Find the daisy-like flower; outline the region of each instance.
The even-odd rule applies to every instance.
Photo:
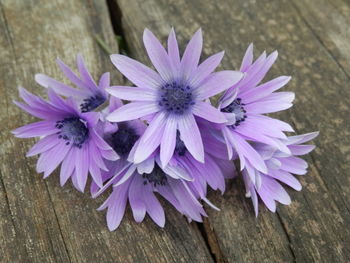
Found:
[[[77,88],[72,87],[54,79],[43,74],[36,74],[35,79],[37,83],[46,88],[51,88],[57,93],[64,96],[69,97],[73,97],[79,101],[80,105],[80,111],[85,112],[93,111],[101,105],[107,100],[108,96],[105,90],[110,84],[110,77],[109,72],[103,74],[100,79],[98,86],[89,72],[86,67],[82,56],[78,54],[76,59],[77,65],[80,75],[80,77],[73,72],[71,68],[70,68],[59,59],[57,59],[57,63],[63,73]]]
[[[148,173],[138,169],[122,184],[118,184],[118,178],[115,179],[112,192],[106,201],[97,210],[102,210],[108,208],[107,213],[107,223],[108,227],[112,232],[119,226],[124,215],[127,202],[129,202],[135,221],[140,223],[144,220],[146,213],[150,216],[155,223],[161,227],[165,226],[165,215],[164,210],[157,198],[156,192],[170,203],[181,213],[188,217],[188,219],[202,222],[202,216],[207,216],[201,204],[197,199],[195,194],[189,187],[187,182],[181,179],[175,179],[166,174],[154,161],[154,157],[146,160],[151,160],[153,165],[152,172]]]
[[[111,113],[107,119],[113,122],[118,122],[147,117],[150,121],[149,126],[141,138],[135,153],[135,162],[139,163],[147,159],[160,144],[160,157],[163,168],[169,162],[175,150],[176,140],[178,130],[182,141],[187,149],[197,161],[204,162],[204,152],[202,139],[197,124],[196,118],[202,118],[214,123],[222,123],[226,121],[225,117],[220,111],[204,101],[210,97],[219,93],[229,88],[241,79],[243,75],[241,72],[229,71],[213,72],[220,62],[223,56],[223,52],[213,55],[198,66],[202,48],[202,34],[200,29],[195,33],[187,46],[180,60],[179,50],[174,30],[170,32],[168,39],[168,50],[166,51],[157,38],[150,31],[146,29],[143,36],[144,44],[150,59],[158,72],[134,60],[122,55],[112,55],[111,60],[121,73],[129,79],[137,87],[114,86],[107,89],[110,94],[118,98],[128,100],[132,102]]]
[[[277,50],[266,57],[265,51],[253,64],[253,45],[251,44],[248,48],[243,59],[240,70],[246,75],[240,82],[228,89],[219,101],[219,108],[225,115],[228,121],[226,124],[221,126],[222,132],[227,145],[229,158],[232,158],[233,153],[237,151],[240,161],[242,171],[246,165],[250,165],[261,172],[266,173],[267,169],[264,161],[248,141],[260,142],[277,148],[282,151],[289,153],[289,149],[279,139],[286,139],[285,131],[292,132],[293,130],[290,125],[282,121],[268,117],[263,114],[276,112],[287,109],[292,106],[292,102],[294,99],[294,92],[273,92],[281,88],[289,82],[290,76],[281,76],[262,84],[259,84],[262,80],[277,58]]]
[[[103,179],[106,183],[101,189],[93,182],[91,189],[93,197],[97,197],[112,185],[113,190],[111,194],[99,209],[100,210],[107,208],[107,223],[108,227],[111,231],[116,229],[119,225],[124,215],[127,202],[129,202],[135,221],[140,223],[145,218],[146,212],[158,226],[164,227],[165,222],[165,216],[163,208],[157,198],[155,192],[159,194],[172,204],[178,211],[187,216],[190,220],[202,221],[202,215],[206,216],[204,209],[196,197],[197,196],[182,177],[189,179],[181,168],[168,168],[164,170],[160,168],[154,155],[139,164],[135,164],[128,161],[128,156],[134,154],[133,146],[136,144],[146,129],[146,125],[142,122],[137,120],[113,124],[105,123],[105,139],[113,148],[121,158],[116,161],[108,161],[107,164],[109,171],[102,173]],[[113,110],[117,108],[121,105],[120,101],[112,99],[108,110]]]
[[[115,160],[119,158],[113,150],[100,136],[95,129],[99,119],[99,113],[91,112],[81,113],[75,102],[71,99],[64,100],[60,97],[51,89],[48,90],[49,102],[30,93],[23,88],[19,88],[20,95],[26,103],[17,102],[13,102],[19,107],[30,114],[43,120],[41,121],[29,124],[14,130],[13,133],[16,137],[23,138],[40,137],[40,140],[27,152],[27,157],[40,154],[37,164],[36,169],[38,173],[44,172],[44,178],[48,177],[61,163],[60,178],[61,185],[65,184],[67,180],[71,177],[73,183],[76,188],[83,192],[84,190],[89,172],[94,182],[98,185],[102,186],[101,168],[107,170],[103,158],[110,160]]]
[[[254,208],[256,216],[258,215],[258,195],[270,211],[275,212],[276,210],[276,201],[286,205],[290,204],[291,200],[288,194],[279,182],[281,182],[289,186],[298,191],[300,191],[302,187],[300,182],[291,174],[304,175],[307,171],[308,164],[302,159],[296,156],[304,155],[312,151],[316,147],[313,145],[302,145],[302,144],[315,138],[319,134],[316,132],[295,136],[291,136],[281,142],[286,145],[292,154],[286,154],[275,148],[265,144],[257,143],[253,145],[254,149],[260,154],[268,169],[266,173],[262,173],[247,163],[242,173],[247,192],[246,196],[251,198]]]

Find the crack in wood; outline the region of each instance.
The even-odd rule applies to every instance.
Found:
[[[72,263],[72,259],[67,246],[66,241],[64,237],[57,213],[55,208],[55,204],[52,199],[50,191],[46,181],[44,183],[47,191],[48,193],[49,200],[52,205],[51,204],[54,214],[55,218],[57,222],[59,232],[62,238],[62,241],[66,252],[70,263],[71,261]],[[53,251],[56,251],[53,248],[52,242],[50,238],[50,241]]]
[[[9,211],[10,216],[12,224],[17,235],[17,233],[16,226],[14,220],[13,214],[11,210],[10,204],[7,193],[5,185],[3,181],[2,174],[0,170],[0,181],[1,185],[4,190],[3,194],[4,194],[6,205]]]
[[[11,36],[10,29],[9,31],[8,23],[4,8],[2,3],[0,0],[0,4],[1,14],[3,17],[6,33],[7,36],[10,44],[13,55],[14,55],[15,61],[17,61],[17,57],[14,46],[13,40]]]
[[[125,54],[131,53],[130,52],[130,51],[127,41],[126,41],[124,29],[122,23],[122,17],[123,15],[121,10],[116,0],[106,0],[107,5],[113,30],[116,35],[117,40],[119,36],[120,38],[118,42],[120,53]]]
[[[289,243],[288,246],[293,257],[293,261],[296,262],[297,262],[296,257],[294,250],[292,246],[292,243],[290,235],[286,227],[284,222],[281,217],[281,216],[277,211],[276,213],[278,218],[281,224],[283,230]]]
[[[228,262],[221,250],[216,234],[208,219],[204,217],[203,223],[197,223],[198,228],[201,233],[210,252],[214,261],[215,262],[220,263],[224,263]]]

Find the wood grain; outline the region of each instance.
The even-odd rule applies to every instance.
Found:
[[[120,228],[114,232],[109,232],[106,225],[104,212],[99,212],[95,210],[104,199],[92,200],[87,193],[83,195],[72,188],[69,184],[63,188],[59,187],[58,175],[54,174],[44,181],[35,171],[36,158],[25,159],[25,154],[34,141],[16,139],[10,134],[10,130],[35,120],[12,105],[12,99],[18,99],[16,87],[21,85],[38,94],[44,94],[43,90],[34,83],[34,74],[40,72],[64,80],[54,61],[57,56],[73,67],[75,54],[79,52],[84,56],[89,69],[95,77],[106,71],[111,71],[115,85],[122,82],[121,76],[113,69],[108,56],[103,52],[94,39],[97,34],[112,50],[117,53],[118,49],[112,29],[106,3],[98,0],[49,1],[29,0],[0,0],[0,75],[0,104],[2,108],[0,112],[1,127],[0,134],[0,262],[211,262],[212,258],[196,225],[186,223],[185,219],[168,206],[166,229],[160,229],[147,218],[143,224],[134,223],[129,210]]]
[[[218,1],[200,0],[187,1],[155,0],[139,1],[116,0],[122,13],[122,26],[132,55],[138,59],[148,63],[142,43],[142,32],[147,25],[164,43],[171,26],[175,27],[179,37],[179,42],[183,45],[200,26],[204,32],[204,52],[205,56],[225,49],[226,55],[222,64],[225,69],[238,68],[242,55],[250,42],[254,42],[257,51],[278,49],[280,57],[269,76],[292,75],[293,79],[285,90],[295,91],[297,96],[294,109],[278,115],[282,119],[291,121],[298,133],[320,130],[322,135],[316,140],[317,150],[306,158],[310,165],[310,172],[305,176],[300,178],[304,187],[302,192],[289,191],[294,201],[290,207],[279,206],[277,214],[271,214],[261,207],[259,217],[255,220],[250,201],[244,198],[244,190],[239,180],[230,183],[228,191],[223,198],[214,192],[211,197],[222,210],[221,212],[209,211],[209,223],[205,227],[213,241],[218,240],[219,252],[214,247],[213,252],[220,259],[230,262],[347,262],[350,257],[349,245],[350,237],[349,228],[350,224],[349,205],[350,194],[349,159],[350,131],[349,114],[350,96],[348,72],[348,60],[342,54],[348,50],[341,47],[348,45],[349,39],[348,33],[333,38],[335,22],[340,32],[347,32],[349,23],[346,14],[350,4],[339,0],[343,5],[334,6],[333,2],[324,0],[321,5],[318,1],[298,1],[294,4],[290,1],[236,1],[232,0]],[[336,42],[334,50],[331,44],[325,43],[327,39]],[[338,14],[343,14],[343,18],[333,19]],[[318,30],[314,29],[318,22]]]
[[[303,20],[304,20],[305,24],[329,53],[350,78],[350,44],[349,40],[350,36],[350,30],[349,26],[350,22],[350,8],[349,1],[339,0],[334,0],[330,1],[326,0],[316,0],[301,1],[297,0],[292,2]]]

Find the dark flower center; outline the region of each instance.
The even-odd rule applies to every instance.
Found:
[[[167,178],[165,174],[160,167],[156,164],[153,170],[150,174],[144,174],[141,176],[145,179],[144,180],[143,184],[145,185],[149,183],[154,185],[152,186],[156,187],[157,185],[164,186],[167,182]]]
[[[232,126],[237,126],[247,118],[246,111],[243,106],[245,105],[240,98],[236,98],[231,104],[220,110],[223,112],[236,114],[235,115],[236,121],[234,125]]]
[[[105,102],[106,98],[101,95],[95,95],[97,96],[92,96],[88,98],[84,99],[82,104],[80,104],[81,111],[83,112],[87,112],[92,111],[98,107]]]
[[[195,104],[193,97],[192,90],[190,86],[175,82],[168,83],[161,87],[160,92],[159,106],[160,106],[167,111],[177,114],[182,114],[190,108],[190,106]]]
[[[180,138],[179,130],[178,132],[177,130],[176,143],[175,148],[175,152],[180,156],[184,156],[187,151],[187,149],[184,143]]]
[[[135,143],[139,138],[139,136],[133,128],[128,126],[124,124],[119,124],[119,128],[116,132],[112,134],[110,139],[110,143],[112,147],[120,156],[124,157],[128,155]]]
[[[58,138],[66,140],[66,145],[69,145],[71,143],[75,146],[79,148],[81,148],[83,143],[87,140],[89,135],[89,131],[86,125],[86,122],[78,117],[69,117],[62,120],[56,122],[56,128],[60,129],[60,132],[58,132]]]

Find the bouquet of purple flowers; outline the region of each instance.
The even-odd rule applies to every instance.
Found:
[[[281,76],[261,84],[263,79],[277,58],[277,51],[268,55],[264,52],[254,62],[253,57],[253,44],[248,47],[238,71],[229,70],[214,72],[225,52],[216,53],[199,64],[202,47],[202,31],[198,30],[188,44],[181,57],[174,29],[170,32],[166,50],[153,33],[146,29],[143,36],[143,41],[154,70],[126,56],[118,54],[111,55],[112,64],[135,86],[111,86],[109,73],[104,73],[97,84],[87,69],[81,56],[77,56],[78,75],[60,60],[56,60],[63,73],[75,87],[63,83],[43,74],[37,74],[35,78],[38,84],[48,89],[48,101],[36,96],[22,88],[18,89],[23,102],[14,102],[19,108],[42,120],[13,130],[14,135],[21,138],[40,137],[39,141],[28,151],[27,156],[40,155],[35,169],[46,178],[60,165],[60,182],[62,187],[70,178],[75,188],[83,192],[90,174],[91,180],[90,193],[95,198],[111,187],[111,194],[99,209],[107,209],[107,223],[110,230],[114,230],[120,225],[128,201],[135,221],[142,222],[146,213],[162,228],[165,223],[164,210],[158,199],[159,194],[190,220],[201,222],[206,213],[203,207],[203,201],[216,210],[220,210],[206,198],[208,187],[225,192],[225,180],[237,176],[233,160],[239,160],[239,168],[245,184],[247,197],[251,198],[256,216],[258,215],[258,196],[271,212],[276,211],[276,201],[288,205],[292,201],[281,183],[285,184],[296,190],[301,190],[301,184],[292,174],[302,175],[306,173],[307,163],[299,157],[315,149],[313,145],[303,144],[318,136],[317,132],[300,135],[288,136],[284,133],[295,131],[288,123],[264,115],[291,108],[294,97],[294,92],[275,92],[290,82],[290,76]]]

